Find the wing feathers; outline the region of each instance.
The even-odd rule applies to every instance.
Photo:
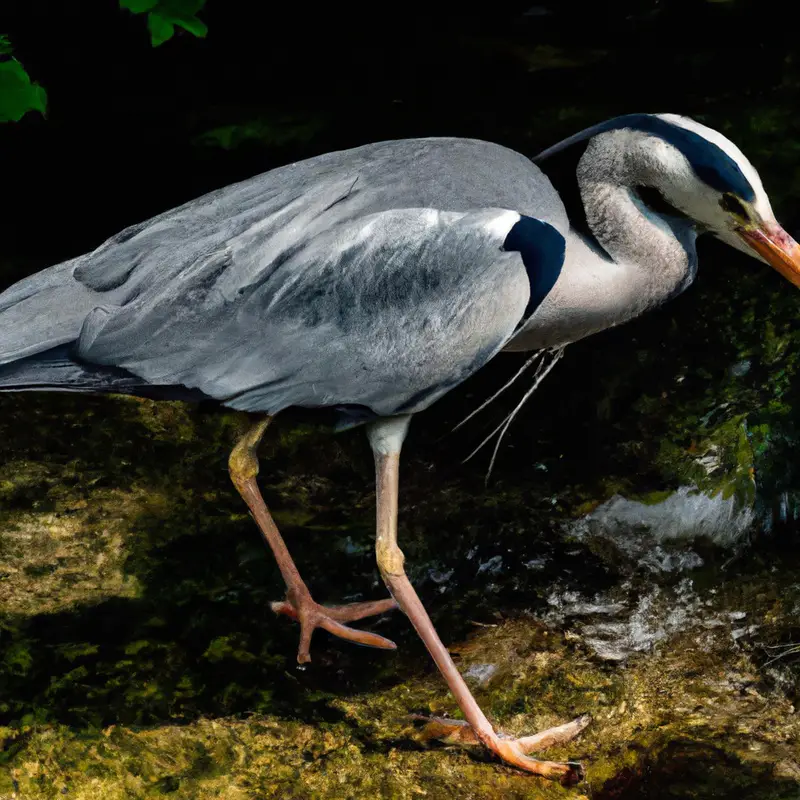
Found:
[[[105,317],[99,333],[93,325],[79,341],[80,357],[95,363],[120,367],[153,383],[182,383],[237,408],[274,413],[290,405],[361,404],[383,414],[408,405],[409,399],[460,382],[492,356],[510,336],[523,315],[530,295],[527,275],[519,254],[501,249],[509,231],[521,217],[514,211],[489,209],[472,212],[443,212],[432,209],[403,209],[368,215],[302,239],[286,258],[270,258],[263,253],[260,280],[255,284],[243,284],[233,294],[228,271],[208,275],[208,266],[182,271],[157,292],[149,292]]]

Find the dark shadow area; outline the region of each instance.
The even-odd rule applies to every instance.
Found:
[[[293,663],[298,628],[271,613],[268,602],[281,598],[282,584],[276,567],[229,481],[224,466],[227,453],[215,418],[193,412],[196,440],[180,450],[150,437],[151,430],[123,415],[112,400],[47,400],[61,406],[59,418],[40,417],[43,430],[65,432],[65,439],[50,435],[25,457],[70,463],[78,492],[91,481],[86,497],[102,487],[126,489],[143,482],[164,499],[153,508],[126,521],[128,554],[124,568],[143,588],[137,600],[115,599],[58,613],[10,619],[3,638],[9,651],[26,650],[25,670],[5,675],[3,720],[10,723],[30,715],[78,725],[142,724],[266,710],[310,720],[324,712],[326,698],[381,686],[430,668],[424,650],[399,613],[374,623],[375,629],[399,642],[400,654],[373,652],[341,643],[320,631],[315,637],[314,664],[301,671]],[[498,493],[458,483],[464,468],[437,466],[431,477],[430,453],[412,445],[405,469],[403,527],[409,570],[446,638],[461,636],[477,621],[490,622],[498,615],[543,606],[543,595],[555,579],[576,587],[606,586],[615,578],[595,555],[564,543],[554,532],[551,512],[530,486],[531,507],[520,500],[518,487]],[[304,576],[321,602],[383,597],[373,559],[374,519],[371,457],[359,431],[333,438],[312,428],[301,444],[287,447],[277,426],[275,440],[265,442],[261,484]],[[47,507],[47,486],[40,482],[11,498],[4,510],[9,514]],[[533,574],[513,566],[539,557],[557,562],[559,573]],[[500,575],[495,567],[500,552],[512,562]],[[9,431],[6,453],[19,455],[14,434]],[[93,408],[103,423],[94,428],[88,408]],[[77,442],[82,456],[75,462],[72,450]],[[447,600],[441,602],[441,585],[448,587]]]
[[[591,796],[596,800],[660,800],[664,798],[746,798],[755,796],[779,799],[796,797],[798,783],[792,779],[774,776],[772,764],[747,764],[708,743],[688,741],[673,741],[654,758],[643,754],[643,764],[637,769],[628,768],[610,780],[597,792]]]

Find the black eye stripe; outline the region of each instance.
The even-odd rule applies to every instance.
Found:
[[[657,136],[680,151],[689,162],[697,176],[709,186],[720,192],[731,192],[749,202],[755,202],[754,189],[736,162],[719,146],[692,130],[650,114],[631,114],[617,117],[589,128],[540,153],[535,160],[537,163],[571,145],[609,130],[630,129]]]

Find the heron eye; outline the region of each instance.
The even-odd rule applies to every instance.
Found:
[[[750,217],[743,203],[733,194],[725,194],[720,202],[721,207],[725,211],[746,220]]]

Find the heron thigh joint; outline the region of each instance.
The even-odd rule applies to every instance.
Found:
[[[379,569],[382,575],[404,575],[404,554],[396,543],[382,541],[380,536],[376,543],[376,556]]]
[[[234,447],[229,457],[229,472],[234,482],[247,480],[256,477],[259,471],[257,448],[270,421],[269,416],[253,425],[243,434]]]
[[[229,473],[234,481],[245,481],[256,476],[259,470],[258,459],[254,448],[247,446],[243,438],[236,444],[231,453],[229,459]]]

